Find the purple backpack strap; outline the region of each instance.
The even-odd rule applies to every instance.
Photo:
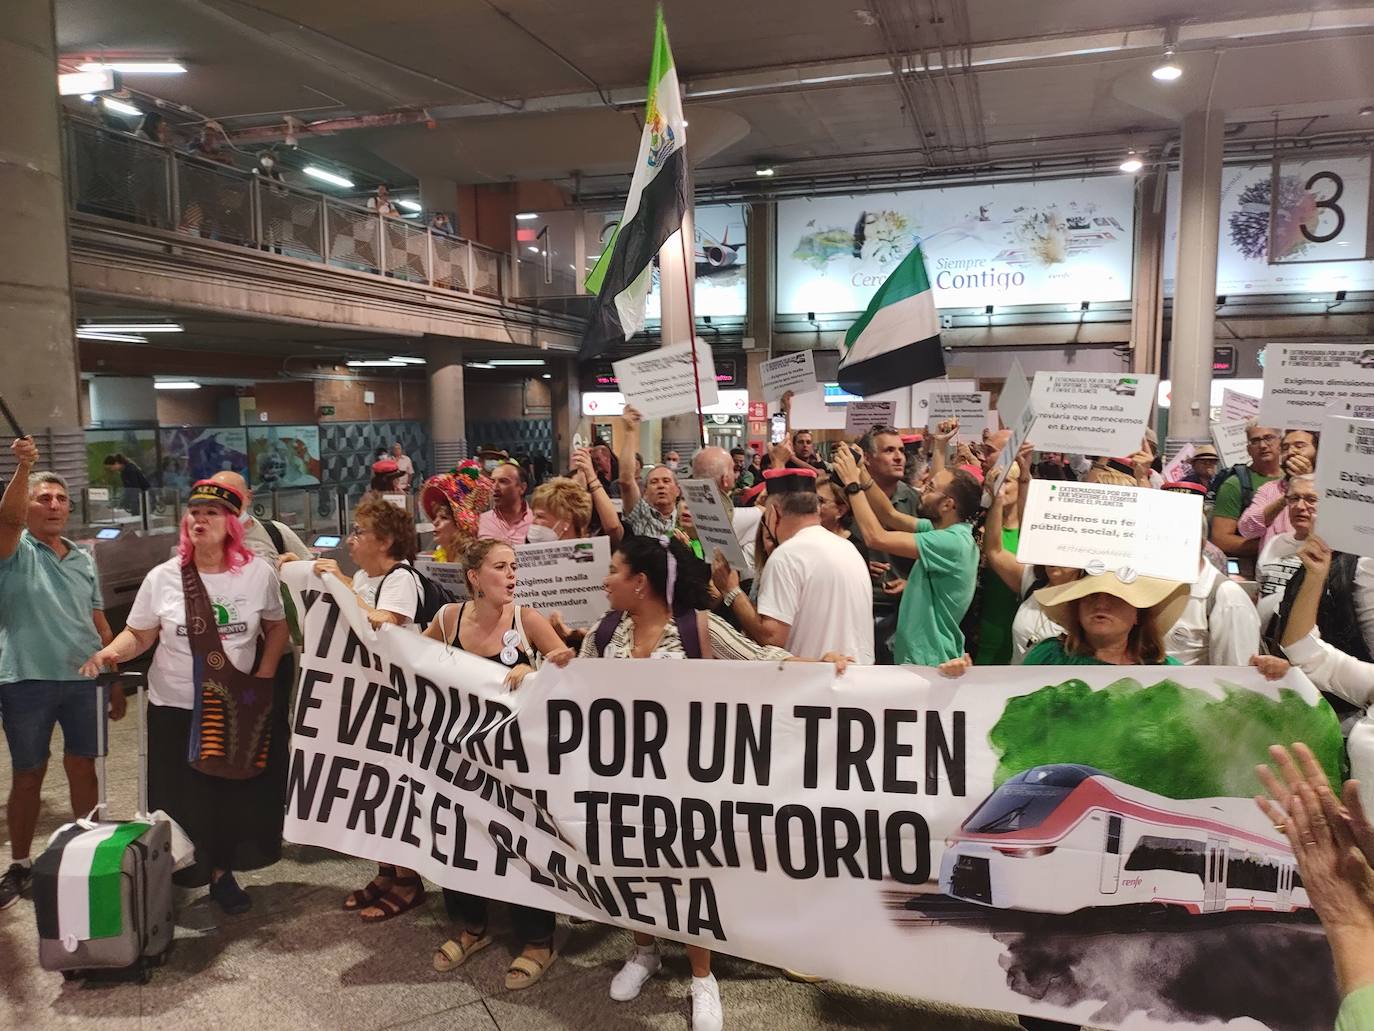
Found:
[[[610,643],[616,630],[623,618],[623,612],[613,610],[607,613],[599,623],[594,633],[594,639],[597,657],[603,656],[606,648]]]
[[[702,652],[698,619],[696,611],[690,610],[674,614],[674,619],[684,651],[688,658],[699,660],[702,656]]]

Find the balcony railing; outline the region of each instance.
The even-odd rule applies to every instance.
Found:
[[[65,126],[69,204],[74,210],[403,281],[479,296],[506,299],[509,289],[507,255],[406,219],[383,215],[361,206],[224,165],[209,162],[127,134],[70,119]]]

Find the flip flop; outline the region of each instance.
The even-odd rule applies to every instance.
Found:
[[[552,950],[547,960],[542,965],[536,960],[523,955],[516,956],[508,968],[505,980],[505,988],[510,991],[518,991],[529,987],[537,983],[551,966],[558,956],[557,950]],[[525,976],[512,976],[518,973]]]
[[[460,939],[450,939],[437,948],[433,960],[434,970],[441,972],[447,972],[461,966],[472,956],[492,944],[494,938],[484,934],[476,939],[464,949]]]

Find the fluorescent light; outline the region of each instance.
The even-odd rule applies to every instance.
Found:
[[[113,98],[106,96],[101,98],[105,107],[114,112],[130,116],[143,116],[142,110],[135,106]]]
[[[153,323],[136,323],[120,324],[88,323],[81,325],[80,329],[106,333],[110,332],[123,333],[178,333],[185,332],[181,324],[161,322]]]
[[[307,166],[303,169],[304,173],[315,178],[343,188],[353,188],[355,183],[341,175],[313,166]]]
[[[754,171],[754,175],[761,177],[772,177],[775,173],[775,169],[770,166],[765,166],[763,167],[757,167]]]
[[[90,103],[94,102],[97,99],[95,94],[89,93],[84,93],[80,95],[80,99],[85,102]]]
[[[186,68],[176,60],[156,60],[154,61],[131,61],[87,62],[77,66],[81,72],[93,72],[107,70],[128,74],[185,74]]]
[[[409,356],[393,356],[388,360],[405,365],[422,365],[426,364],[426,360],[422,358]]]
[[[102,93],[116,88],[115,80],[113,71],[106,69],[95,71],[86,71],[58,74],[59,94],[64,96]]]
[[[490,359],[489,364],[496,367],[541,367],[545,365],[545,361],[541,359]]]
[[[1127,157],[1119,166],[1120,171],[1130,174],[1138,173],[1143,167],[1143,162],[1138,155],[1134,151],[1130,151]]]
[[[404,367],[404,363],[390,359],[382,359],[378,360],[352,360],[345,362],[348,367],[368,367],[391,368],[399,368]]]
[[[160,390],[195,390],[201,388],[201,384],[195,381],[177,380],[157,380],[154,384],[155,389]]]
[[[1182,76],[1184,70],[1174,61],[1175,51],[1174,46],[1167,46],[1164,51],[1164,59],[1162,63],[1153,69],[1151,74],[1157,81],[1166,82],[1174,82]]]
[[[517,220],[527,221],[530,220],[534,220],[539,217],[537,213],[529,212],[524,212],[518,213],[514,216]]]
[[[75,334],[78,339],[99,340],[110,342],[135,343],[146,343],[148,338],[141,336],[100,332],[90,329],[78,329]]]
[[[421,205],[417,201],[406,199],[397,199],[396,204],[400,207],[409,211],[418,212],[423,210]]]
[[[470,362],[466,362],[465,367],[474,369],[491,370],[495,368],[495,365],[485,362],[474,361]]]
[[[528,246],[527,249],[529,252],[537,254],[542,252],[540,250],[537,246]]]
[[[545,373],[541,375],[541,379],[547,380],[551,379],[551,373]]]

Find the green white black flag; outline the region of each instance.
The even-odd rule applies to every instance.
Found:
[[[871,300],[867,309],[846,333],[846,352],[839,365],[838,378],[841,388],[852,394],[867,396],[944,375],[945,369],[940,339],[940,326],[921,248],[918,243],[885,281]]]

